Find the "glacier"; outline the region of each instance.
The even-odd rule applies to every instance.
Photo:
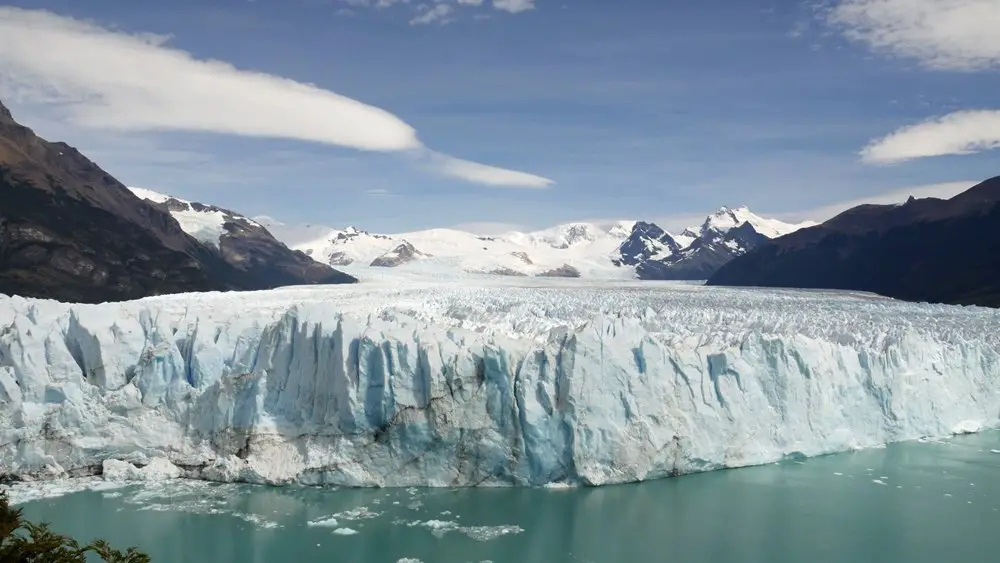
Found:
[[[998,426],[1000,409],[1000,312],[984,309],[905,303],[863,294],[724,288],[672,283],[503,280],[287,288],[264,292],[172,295],[121,303],[85,305],[0,296],[0,474],[12,479],[35,480],[106,474],[111,481],[162,476],[249,483],[366,486],[542,486],[615,484],[822,454]]]

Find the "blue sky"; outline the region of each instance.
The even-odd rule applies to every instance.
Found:
[[[0,9],[0,94],[18,119],[45,136],[74,144],[123,182],[290,223],[355,224],[381,232],[467,224],[485,232],[506,226],[541,227],[574,220],[637,218],[659,220],[672,229],[723,205],[748,205],[761,215],[820,219],[838,206],[883,195],[948,193],[963,183],[1000,174],[998,93],[1000,89],[1000,5],[992,0],[847,0],[813,4],[790,0],[540,0],[503,3],[445,1],[420,8],[419,0],[382,7],[359,0],[235,0],[213,1],[38,0],[6,3],[29,11]],[[431,9],[448,15],[423,25]],[[233,67],[208,67],[204,60],[224,61]]]

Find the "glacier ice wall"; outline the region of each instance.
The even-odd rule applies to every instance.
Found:
[[[815,455],[997,424],[1000,413],[1000,315],[992,310],[901,303],[867,296],[623,283],[608,287],[568,282],[558,286],[524,285],[293,288],[269,292],[168,296],[117,304],[75,305],[0,296],[0,474],[34,478],[98,473],[105,459],[142,463],[166,457],[192,477],[226,481],[383,486],[609,484],[774,461],[786,456]]]

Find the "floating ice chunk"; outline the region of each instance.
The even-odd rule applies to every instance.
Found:
[[[319,519],[306,522],[308,527],[329,527],[334,528],[339,526],[339,522],[336,518],[332,517],[327,518]]]
[[[451,532],[461,533],[477,541],[490,541],[506,535],[521,533],[525,530],[517,526],[508,525],[500,526],[462,526],[457,522],[451,521],[429,520],[427,521],[414,521],[407,524],[410,527],[423,527],[429,529],[435,537],[441,538]]]
[[[146,465],[140,468],[130,463],[112,459],[104,461],[102,465],[102,477],[107,481],[117,482],[128,481],[161,481],[179,478],[182,474],[181,470],[168,460],[164,458],[154,458]]]
[[[952,430],[952,433],[957,435],[964,434],[971,434],[979,432],[984,428],[983,422],[972,420],[964,420],[955,425]]]
[[[345,520],[362,520],[375,518],[381,515],[380,513],[369,510],[366,506],[362,506],[334,514],[333,517]]]
[[[6,491],[11,505],[18,505],[36,501],[54,498],[85,491],[107,491],[125,487],[126,483],[108,483],[97,477],[90,477],[55,481],[16,482],[8,486],[0,486],[1,489]]]
[[[264,517],[259,515],[240,512],[232,512],[231,515],[246,522],[253,524],[258,527],[264,529],[274,529],[282,527],[279,523],[269,520]]]

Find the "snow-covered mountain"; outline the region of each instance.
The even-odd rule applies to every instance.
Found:
[[[212,480],[359,486],[594,485],[628,482],[882,445],[890,442],[997,426],[1000,409],[1000,344],[993,310],[906,303],[864,295],[700,287],[691,284],[480,278],[474,280],[288,288],[249,294],[188,294],[101,305],[83,306],[0,296],[0,475],[22,479],[104,474],[106,479],[179,475]]]
[[[438,275],[485,274],[521,276],[562,276],[607,279],[705,279],[727,261],[752,249],[762,241],[789,233],[812,223],[790,224],[757,216],[744,207],[732,209],[724,207],[706,218],[701,226],[687,229],[681,234],[670,234],[655,224],[641,221],[624,221],[605,227],[590,223],[571,223],[536,232],[512,232],[497,236],[481,236],[453,229],[440,229],[394,234],[375,234],[353,226],[343,230],[332,229],[313,240],[286,240],[289,245],[324,263],[340,268],[362,278],[384,276],[386,267],[397,268],[405,273]],[[300,234],[305,231],[272,222],[271,230],[281,237],[284,232]]]
[[[1000,227],[1000,179],[998,175],[948,199],[910,197],[905,203],[885,205],[862,205],[845,211],[816,227],[797,232],[726,264],[708,282],[714,285],[766,286],[865,290],[900,299],[1000,307],[1000,239],[996,235]]]
[[[749,252],[764,242],[816,224],[812,222],[791,224],[754,215],[746,206],[735,208],[723,207],[707,217],[700,227],[686,229],[681,237],[673,238],[672,251],[640,262],[635,266],[639,278],[652,280],[703,280],[712,276],[717,270],[730,261]]]
[[[271,235],[267,229],[258,222],[232,211],[215,206],[189,201],[141,188],[129,187],[132,193],[167,212],[177,221],[183,231],[207,247],[228,263],[254,278],[266,281],[270,285],[291,285],[325,283],[342,283],[354,281],[351,277],[331,268],[328,264],[318,263],[300,252],[291,249]]]
[[[331,230],[315,240],[292,246],[315,259],[363,277],[382,276],[390,268],[408,273],[448,277],[456,275],[483,274],[529,276],[575,271],[583,277],[628,279],[635,274],[615,267],[612,261],[628,232],[621,224],[608,229],[587,223],[575,223],[529,233],[514,232],[499,236],[482,236],[454,229],[438,229],[396,234],[376,234],[354,227],[341,230]],[[386,259],[401,252],[401,259]]]

